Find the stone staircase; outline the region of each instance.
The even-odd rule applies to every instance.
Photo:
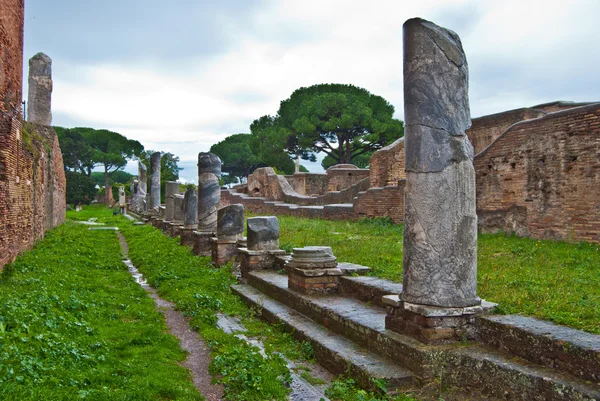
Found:
[[[484,316],[477,319],[478,341],[436,346],[426,345],[413,338],[385,329],[386,310],[381,300],[382,295],[397,294],[402,291],[402,285],[373,277],[344,275],[340,277],[338,293],[331,295],[307,295],[289,289],[287,275],[271,270],[257,270],[248,272],[246,283],[232,287],[247,303],[259,309],[264,319],[275,324],[281,324],[299,340],[308,341],[313,345],[318,362],[334,373],[351,375],[362,387],[374,389],[378,388],[370,378],[385,380],[390,391],[397,389],[416,389],[437,382],[467,395],[454,399],[551,400],[600,400],[600,336],[590,334],[530,318],[519,316]],[[346,264],[346,271],[363,271],[360,266]]]

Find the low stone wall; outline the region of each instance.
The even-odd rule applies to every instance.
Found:
[[[395,223],[402,223],[404,220],[404,192],[405,180],[401,180],[398,185],[375,188],[371,188],[365,192],[361,192],[354,203],[354,208],[358,218],[369,217],[369,218],[380,217],[389,217]]]

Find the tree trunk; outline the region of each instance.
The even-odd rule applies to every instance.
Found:
[[[105,167],[104,175],[105,181],[105,185],[104,187],[105,191],[104,195],[105,203],[108,206],[112,206],[112,198],[113,200],[112,193],[112,189],[109,185],[109,179],[108,172],[106,166]]]

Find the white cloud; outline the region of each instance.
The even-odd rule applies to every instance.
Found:
[[[600,36],[600,27],[595,20],[600,13],[600,3],[593,0],[583,0],[566,3],[541,1],[425,1],[415,2],[379,1],[375,2],[310,0],[301,2],[272,0],[253,14],[249,14],[241,27],[238,20],[223,19],[222,28],[236,39],[223,53],[207,59],[200,54],[178,59],[175,64],[163,59],[163,64],[62,64],[58,58],[54,62],[54,79],[53,110],[75,124],[111,129],[142,142],[146,148],[173,152],[188,164],[195,160],[199,151],[207,151],[211,145],[234,133],[247,132],[253,119],[276,112],[279,103],[299,87],[328,82],[352,83],[384,97],[396,107],[396,115],[402,118],[402,24],[408,17],[421,16],[454,30],[461,36],[470,65],[472,114],[476,116],[552,100],[599,100],[574,96],[599,96],[596,67],[600,61],[600,52],[592,39]],[[186,171],[184,176],[190,181],[195,173]]]

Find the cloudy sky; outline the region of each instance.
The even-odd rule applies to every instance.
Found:
[[[25,0],[25,60],[42,50],[53,59],[53,124],[67,127],[84,126],[109,129],[138,140],[148,149],[167,151],[181,157],[182,180],[196,181],[196,154],[233,133],[248,132],[251,121],[265,114],[275,114],[281,101],[299,87],[322,83],[352,83],[384,97],[395,106],[397,118],[403,119],[402,84],[402,22],[419,15],[460,34],[469,64],[471,113],[474,117],[556,100],[600,101],[600,47],[597,42],[600,37],[600,0],[543,1],[514,0],[370,0],[169,0]],[[302,162],[312,171],[322,171],[319,165]],[[135,172],[132,164],[127,171]]]

